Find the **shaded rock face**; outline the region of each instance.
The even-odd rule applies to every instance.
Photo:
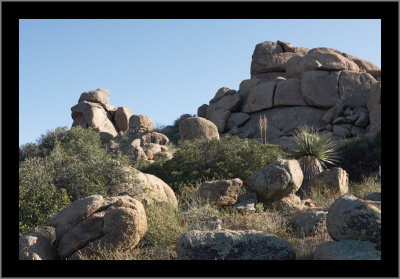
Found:
[[[226,206],[235,204],[238,198],[241,188],[243,184],[242,180],[235,178],[237,179],[225,180],[219,180],[209,181],[203,182],[200,186],[196,195],[197,199],[201,201],[205,201],[206,202],[223,206]]]
[[[147,221],[143,205],[139,201],[128,196],[121,196],[104,199],[98,195],[94,195],[74,202],[68,207],[55,216],[49,221],[49,225],[55,227],[56,233],[56,240],[55,244],[58,256],[62,259],[66,258],[77,259],[79,254],[89,256],[96,248],[109,249],[125,249],[135,246],[147,231]]]
[[[315,251],[313,256],[313,260],[381,260],[381,252],[380,245],[375,243],[365,241],[353,240],[342,240],[340,241],[336,241],[326,242],[318,246]]]
[[[264,202],[271,202],[276,201],[295,193],[301,186],[303,179],[303,173],[297,160],[290,160],[278,159],[265,167],[257,171],[246,179],[244,183],[245,187],[256,193],[258,197]]]
[[[311,180],[307,187],[306,191],[309,191],[315,188],[318,188],[322,190],[322,192],[326,190],[334,194],[338,194],[342,195],[348,192],[349,179],[346,171],[341,168],[336,167],[334,168],[328,169],[314,176]]]
[[[269,143],[278,144],[286,150],[292,149],[290,142],[290,133],[301,126],[309,126],[321,132],[331,131],[337,139],[363,136],[368,132],[372,133],[380,130],[381,125],[380,90],[377,79],[380,79],[380,68],[369,62],[331,48],[323,47],[311,49],[296,47],[287,42],[280,41],[274,42],[266,41],[256,45],[252,58],[251,67],[251,78],[241,81],[238,91],[224,87],[219,89],[216,95],[210,102],[210,106],[204,105],[198,110],[199,116],[203,116],[214,123],[217,127],[219,133],[226,135],[235,135],[241,138],[260,138],[258,121],[260,116],[266,115],[268,120],[267,139]],[[233,115],[239,112],[246,113],[249,117],[245,122],[238,124],[232,124]],[[226,105],[216,109],[216,104],[221,101],[226,97]],[[351,110],[353,114],[343,115],[345,110]],[[334,122],[339,117],[345,117],[338,122]],[[231,96],[231,102],[227,96]],[[207,109],[208,113],[203,112]]]
[[[176,250],[178,255],[178,259],[183,260],[273,260],[294,260],[296,256],[294,250],[286,240],[281,239],[274,235],[257,231],[242,231],[221,230],[217,231],[192,231],[184,233],[179,239],[177,243]]]
[[[252,192],[248,192],[248,193],[242,195],[237,198],[237,202],[234,205],[235,208],[240,211],[256,211],[257,196],[256,193]]]
[[[330,235],[334,240],[338,240],[353,239],[362,241],[379,242],[381,241],[381,201],[374,201],[362,200],[350,195],[341,197],[334,202],[329,209],[327,219],[327,228]]]
[[[52,245],[51,241],[44,234],[37,232],[33,232],[35,233],[30,233],[23,235],[19,238],[19,260],[57,260],[57,256],[56,251]]]
[[[124,107],[119,107],[116,111],[114,118],[115,123],[117,127],[119,130],[124,132],[128,130],[129,128],[129,121],[130,117],[134,114],[129,110],[131,109]]]
[[[180,133],[183,140],[192,140],[197,139],[204,138],[208,140],[215,138],[219,139],[219,135],[218,130],[214,123],[204,118],[198,117],[189,117],[180,123],[179,126]]]

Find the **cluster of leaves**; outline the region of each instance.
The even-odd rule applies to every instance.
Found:
[[[153,174],[165,181],[175,191],[179,193],[182,187],[186,185],[193,185],[202,181],[216,179],[226,179],[239,178],[244,180],[257,170],[272,162],[278,158],[283,156],[284,152],[276,145],[262,144],[257,141],[252,141],[245,139],[241,139],[236,136],[229,136],[219,139],[186,141],[180,142],[178,150],[174,153],[174,157],[170,160],[157,162],[144,169],[144,172]]]
[[[341,159],[338,165],[342,168],[346,170],[349,175],[349,179],[353,181],[362,181],[363,177],[367,177],[371,175],[371,173],[378,171],[381,164],[381,133],[379,130],[374,137],[363,137],[350,139],[346,141],[340,146],[339,150],[341,155]]]
[[[126,165],[124,158],[114,159],[102,146],[100,136],[94,130],[74,127],[70,130],[59,128],[49,132],[38,141],[37,148],[38,152],[28,154],[22,147],[25,157],[19,164],[19,189],[20,197],[19,202],[20,234],[31,231],[36,226],[44,225],[47,220],[64,208],[71,202],[95,194],[107,196],[110,185],[126,182],[123,170]]]

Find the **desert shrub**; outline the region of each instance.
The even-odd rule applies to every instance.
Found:
[[[300,126],[297,131],[292,134],[296,147],[289,152],[289,157],[297,159],[299,162],[304,175],[303,183],[302,184],[300,194],[302,194],[312,177],[321,172],[330,165],[335,165],[338,161],[338,144],[327,134],[322,135],[318,134],[318,131],[306,126]]]
[[[349,179],[354,181],[361,182],[363,178],[363,176],[368,177],[373,172],[377,172],[381,163],[381,133],[379,132],[373,137],[361,137],[350,139],[346,141],[341,145],[339,149],[341,156],[338,166],[346,170],[349,175]]]
[[[258,169],[265,166],[284,154],[282,150],[276,145],[262,144],[256,141],[243,140],[235,136],[229,136],[219,139],[186,141],[179,143],[179,149],[174,153],[174,157],[170,160],[159,163],[155,163],[144,169],[144,172],[153,174],[165,181],[175,191],[179,192],[184,185],[193,185],[206,180],[239,178],[244,180]]]
[[[124,168],[126,164],[123,159],[119,160],[111,157],[102,146],[99,135],[91,129],[84,129],[80,127],[74,127],[65,133],[61,139],[56,138],[52,143],[46,144],[49,154],[41,158],[28,158],[21,162],[19,168],[20,206],[20,228],[26,227],[30,228],[40,225],[54,214],[60,211],[67,200],[72,201],[83,198],[90,195],[97,194],[107,197],[109,188],[112,185],[125,182],[131,182],[124,174]],[[35,212],[40,211],[40,219],[27,212]],[[42,205],[45,202],[46,206]]]
[[[69,205],[70,203],[66,189],[61,187],[57,188],[54,184],[52,173],[52,163],[49,159],[35,158],[28,158],[19,164],[19,234],[21,235],[32,231],[37,226],[45,225],[47,220]]]
[[[19,160],[20,162],[26,159],[27,158],[41,157],[42,155],[42,153],[40,149],[38,144],[34,143],[28,143],[19,147]]]

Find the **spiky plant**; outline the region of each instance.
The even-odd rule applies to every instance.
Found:
[[[331,137],[327,134],[323,135],[318,134],[318,131],[306,126],[302,126],[298,128],[297,132],[291,133],[296,146],[293,150],[289,152],[289,156],[298,160],[302,169],[304,176],[300,194],[305,190],[312,177],[321,172],[329,165],[335,165],[339,159],[337,150],[338,146],[337,142],[333,141]]]

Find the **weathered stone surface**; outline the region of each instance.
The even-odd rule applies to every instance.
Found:
[[[379,242],[381,241],[381,203],[377,201],[362,200],[350,195],[338,198],[329,208],[327,220],[327,228],[330,235],[334,240],[354,239],[362,241]]]
[[[283,81],[277,83],[275,91],[274,100],[274,106],[295,106],[308,105],[305,101],[302,96],[301,87],[301,80],[298,78],[290,78]]]
[[[281,239],[274,235],[263,232],[255,231],[244,231],[220,230],[218,231],[192,231],[184,233],[179,239],[176,248],[178,259],[183,260],[272,260],[294,260],[296,256],[294,250],[286,240]]]
[[[374,192],[369,194],[363,199],[366,200],[377,201],[381,201],[381,192]]]
[[[172,189],[164,181],[153,175],[144,173],[134,169],[130,168],[125,168],[126,176],[133,182],[129,183],[123,183],[112,185],[110,188],[110,192],[111,196],[122,195],[128,195],[142,202],[146,206],[155,202],[164,202],[169,203],[172,207],[177,207],[178,203],[175,195]]]
[[[365,107],[367,104],[367,96],[369,91],[372,86],[376,81],[373,76],[367,73],[355,72],[347,71],[343,71],[340,76],[339,81],[339,95],[345,105],[351,108],[360,107]]]
[[[261,74],[272,72],[285,72],[286,70],[286,64],[288,60],[295,56],[298,56],[298,54],[293,52],[280,52],[282,53],[278,53],[264,56],[260,57],[255,62],[254,58],[253,58],[251,66],[251,77]]]
[[[373,132],[373,133],[377,132],[381,130],[381,105],[379,104],[380,105],[376,105],[371,109],[369,114],[370,118],[370,124],[367,129],[368,129],[368,132]]]
[[[239,178],[235,178],[237,179],[207,181],[202,183],[199,188],[196,196],[198,200],[214,204],[223,206],[232,205],[237,201],[243,182]]]
[[[269,108],[273,107],[273,99],[276,83],[277,82],[263,82],[252,88],[245,101],[242,108],[242,112],[250,113],[258,111]]]
[[[210,104],[207,110],[207,115],[211,110],[220,111],[234,111],[238,109],[240,104],[240,98],[238,93],[234,90],[231,90],[227,92],[221,97],[216,101]]]
[[[257,197],[256,193],[252,192],[248,192],[244,194],[239,196],[236,203],[234,205],[235,208],[241,211],[256,211],[256,208],[255,208],[257,201]]]
[[[315,251],[313,256],[313,260],[381,260],[381,251],[380,244],[373,243],[364,241],[352,240],[342,240],[340,241],[334,241],[326,242],[318,246]]]
[[[350,116],[354,114],[353,110],[349,109],[351,108],[346,108],[343,112],[343,114],[345,117]]]
[[[208,108],[207,115],[207,120],[211,121],[216,127],[219,133],[223,133],[225,131],[226,123],[229,117],[230,113],[229,111],[214,110],[211,106]]]
[[[343,138],[347,138],[351,136],[351,125],[347,124],[342,124],[340,125],[333,125],[333,131],[334,135]]]
[[[132,141],[128,148],[129,148],[129,153],[132,154],[133,158],[131,158],[135,161],[137,161],[146,160],[147,158],[146,154],[141,146],[141,141],[140,139],[136,139]]]
[[[358,65],[360,69],[364,70],[375,78],[377,78],[381,77],[381,68],[369,61],[362,59],[359,58],[353,55],[345,53],[342,53],[343,56],[351,60]]]
[[[349,178],[347,172],[343,169],[339,167],[335,167],[333,168],[324,170],[324,171],[314,176],[311,180],[308,186],[308,191],[315,188],[321,189],[322,192],[327,191],[331,191],[331,193],[338,194],[342,195],[348,192]]]
[[[213,99],[211,99],[209,103],[211,104],[216,102],[228,93],[232,92],[233,91],[235,92],[235,90],[232,90],[230,88],[226,87],[223,87],[219,89],[216,93]]]
[[[340,70],[358,71],[359,67],[352,61],[346,58],[339,53],[337,53],[326,48],[311,49],[306,55],[292,58],[287,62],[286,68],[286,72],[289,77],[301,77],[302,73],[308,71],[314,71],[318,70],[329,71],[342,71]]]
[[[129,108],[123,107],[118,107],[118,109],[117,109],[114,117],[114,121],[117,127],[120,131],[127,131],[129,128],[129,120],[130,118],[133,114]]]
[[[270,81],[274,81],[276,82],[285,80],[287,77],[286,73],[284,72],[270,72],[268,73],[255,75],[252,79],[258,79],[262,81],[263,82]]]
[[[299,215],[291,221],[291,225],[297,235],[297,236],[301,237],[314,236],[319,233],[322,233],[326,231],[326,220],[328,212],[324,211],[312,211],[310,212],[306,212]]]
[[[346,117],[342,116],[335,118],[332,123],[332,125],[337,125],[344,124],[348,123],[346,119]]]
[[[82,220],[86,218],[100,208],[103,204],[103,197],[99,195],[93,195],[73,202],[70,205],[48,221],[48,225],[56,228],[56,238],[61,239],[63,235],[75,226]]]
[[[74,121],[72,126],[80,126],[84,128],[92,127],[95,131],[99,133],[102,138],[117,137],[118,133],[113,124],[107,116],[107,113],[101,105],[93,102],[82,101],[76,105],[71,108],[72,113],[71,115]]]
[[[65,253],[59,255],[62,257],[68,257],[71,255],[70,259],[76,259],[79,254],[89,256],[96,248],[111,250],[125,250],[136,246],[136,245],[145,234],[147,230],[147,221],[145,211],[143,205],[137,200],[128,196],[120,196],[109,198],[104,200],[103,210],[94,214],[100,219],[96,221],[92,220],[94,226],[99,229],[102,218],[102,236],[96,239],[92,239],[82,248],[81,243],[82,233],[91,227],[85,219],[75,228],[62,239],[62,243],[66,237],[71,241],[65,241],[62,249]],[[58,248],[60,254],[61,248],[61,242]],[[78,248],[79,250],[73,254]]]
[[[338,91],[338,83],[340,72],[335,71],[331,72],[323,71],[307,71],[303,72],[301,82],[301,89],[302,95],[305,101],[310,105],[326,109],[334,106],[339,98]]]
[[[246,179],[244,184],[247,188],[256,193],[261,200],[265,202],[272,202],[281,199],[294,193],[300,188],[303,178],[303,173],[297,160],[290,160],[278,159],[265,167],[257,171]]]
[[[292,211],[301,211],[307,208],[298,196],[293,193],[281,199],[276,201],[271,204],[272,208],[277,209],[275,210]]]
[[[93,90],[82,93],[79,99],[78,103],[80,103],[86,101],[96,103],[98,103],[105,106],[110,104],[109,98],[110,100],[110,91],[106,89],[100,88],[97,89]]]
[[[276,144],[280,146],[284,151],[288,151],[296,147],[296,144],[293,138],[289,136],[281,136],[281,137],[273,139],[270,140],[269,143]],[[267,135],[267,139],[268,141],[268,137]]]
[[[147,143],[143,145],[142,146],[143,150],[146,154],[146,152],[150,151],[153,156],[156,156],[157,154],[162,152],[161,147],[161,145],[153,143]]]
[[[303,47],[294,47],[294,52],[298,54],[303,56],[303,55],[307,54],[310,50],[310,49]]]
[[[141,132],[150,132],[154,130],[154,124],[150,117],[146,115],[132,115],[129,120],[129,128],[132,132],[136,133]]]
[[[381,82],[376,82],[376,83],[372,85],[367,94],[367,102],[366,104],[369,111],[371,111],[375,105],[380,104],[381,104]]]
[[[250,114],[250,118],[248,122],[244,125],[242,130],[254,129],[256,137],[259,137],[258,126],[258,122],[260,117],[266,116],[268,120],[268,127],[273,126],[281,131],[285,135],[289,136],[295,129],[303,125],[306,125],[310,127],[314,127],[316,129],[324,129],[325,124],[322,120],[322,116],[327,112],[324,110],[306,106],[299,106],[297,107],[281,107],[265,110]],[[267,130],[267,137],[268,135],[268,128]]]
[[[207,114],[208,105],[206,104],[204,104],[200,106],[197,111],[197,115],[198,117],[202,117],[205,118]]]
[[[341,100],[337,100],[334,106],[327,111],[323,116],[322,119],[325,123],[330,124],[332,123],[334,119],[338,117],[343,111],[344,109],[344,105],[342,101]]]
[[[346,116],[346,123],[353,124],[358,120],[359,116],[357,115],[349,115],[351,116]]]
[[[278,44],[281,46],[284,52],[295,52],[295,50],[292,44],[288,42],[283,42],[285,41],[278,40],[277,43]]]
[[[219,139],[219,134],[216,125],[212,122],[204,118],[196,117],[191,117],[186,119],[180,123],[179,128],[180,133],[183,140],[190,140],[204,138],[209,140],[210,139],[215,138]]]
[[[150,132],[143,135],[142,134],[141,141],[141,145],[143,145],[151,143],[161,145],[166,145],[169,141],[168,137],[165,135],[161,133],[157,132]]]
[[[355,125],[359,127],[363,127],[363,128],[368,126],[369,122],[369,113],[367,109],[363,107],[357,107],[354,109],[354,113],[359,116],[358,117],[357,122],[356,120]]]
[[[282,47],[278,44],[274,42],[269,41],[265,41],[256,45],[252,56],[251,69],[251,76],[253,76],[259,73],[263,73],[263,70],[265,66],[265,60],[269,57],[274,54],[282,53],[283,51]]]
[[[42,234],[38,232],[33,232],[35,233],[30,233],[22,235],[19,239],[19,260],[56,260],[57,258],[56,251],[52,246],[50,241],[47,237]]]
[[[237,112],[233,112],[235,113],[230,113],[230,115],[227,121],[226,125],[226,129],[229,130],[235,127],[241,126],[243,124],[249,119],[249,115],[247,113]]]
[[[262,80],[258,78],[250,78],[252,79],[247,79],[242,81],[239,86],[239,92],[243,94],[243,93],[247,96],[246,94],[249,93],[252,88],[259,84]]]

